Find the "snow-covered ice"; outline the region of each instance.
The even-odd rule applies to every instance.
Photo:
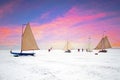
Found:
[[[0,53],[0,80],[120,80],[120,49],[110,49],[109,48],[108,53],[102,53],[97,55],[93,54],[96,52],[77,52],[77,50],[72,50],[72,53],[64,53],[64,51],[60,50],[53,50],[50,52],[49,52],[46,50],[44,50],[36,51],[36,55],[34,57],[32,56],[27,56],[13,57],[13,55],[8,52],[10,51],[6,50],[1,50]]]

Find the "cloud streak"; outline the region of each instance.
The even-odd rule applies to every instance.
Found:
[[[52,18],[49,22],[43,23],[42,24],[39,22],[51,16],[51,11],[46,12],[37,17],[34,21],[33,19],[34,22],[31,22],[31,27],[37,41],[39,45],[46,45],[47,47],[47,44],[51,45],[55,42],[53,45],[57,46],[57,44],[62,44],[61,47],[65,46],[63,45],[67,40],[68,40],[74,43],[75,44],[86,45],[88,41],[88,38],[91,37],[93,45],[94,48],[96,45],[100,40],[103,34],[103,30],[107,32],[105,33],[109,38],[113,46],[120,46],[119,41],[120,43],[120,38],[118,34],[119,34],[120,30],[119,26],[120,16],[116,16],[120,12],[113,12],[99,11],[95,9],[84,9],[83,7],[81,8],[78,6],[73,6],[62,15],[56,16],[53,20]],[[17,25],[14,29],[13,26],[1,26],[0,31],[1,41],[0,39],[0,44],[6,46],[12,46],[19,45],[20,43],[21,31],[21,27],[17,27]],[[11,2],[10,5],[9,5],[5,7],[5,5],[2,7],[3,9],[0,8],[0,15],[4,17],[4,13],[11,12],[13,12],[12,11],[14,7],[13,5],[16,4]],[[6,42],[6,43],[3,42],[7,41]],[[8,8],[8,12],[7,10]],[[2,35],[3,34],[5,35]]]
[[[40,25],[38,24],[37,26],[39,31],[41,31],[41,35],[42,35],[41,39],[50,41],[50,40],[54,42],[54,41],[59,40],[65,41],[66,40],[74,41],[78,41],[78,42],[82,40],[83,41],[85,41],[85,38],[87,42],[89,36],[93,36],[92,37],[94,41],[96,45],[102,36],[104,29],[108,31],[107,33],[110,33],[108,32],[112,29],[109,27],[112,27],[116,24],[114,23],[120,19],[115,17],[116,18],[110,19],[106,19],[100,20],[100,19],[109,17],[112,13],[104,12],[92,14],[90,13],[91,14],[86,14],[86,13],[83,16],[84,10],[83,10],[81,15],[77,7],[73,7],[65,13],[65,15],[57,17],[57,18],[48,23],[47,23]],[[114,33],[114,35],[119,34],[117,33],[112,31],[110,31]],[[114,38],[108,34],[105,35],[107,35],[111,38]],[[114,43],[116,42],[114,41],[111,42]],[[89,13],[90,11],[90,10],[88,11]],[[116,46],[114,44],[112,45]],[[113,21],[114,20],[116,21]],[[85,24],[82,24],[83,23]],[[111,25],[112,24],[114,25]],[[87,12],[86,10],[85,13],[86,11]]]

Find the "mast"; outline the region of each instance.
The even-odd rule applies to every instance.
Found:
[[[89,35],[88,42],[88,51],[90,51],[91,41],[91,37]]]
[[[103,31],[103,36],[101,49],[104,50],[105,48],[105,31]]]
[[[71,50],[72,48],[68,40],[67,43],[65,45],[64,50]]]
[[[67,51],[68,49],[68,40],[67,42]]]
[[[22,39],[23,35],[23,31],[24,25],[25,25],[27,24],[22,24],[22,28],[21,33],[22,31],[21,38],[21,54],[22,52],[22,48],[23,40]]]

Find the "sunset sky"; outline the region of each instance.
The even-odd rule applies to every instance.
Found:
[[[64,48],[66,41],[69,41],[73,47],[74,48],[79,48],[86,47],[88,44],[90,40],[91,44],[91,47],[95,47],[98,43],[102,37],[104,32],[105,35],[107,35],[110,42],[113,47],[120,47],[120,0],[0,0],[0,49],[20,49],[21,44],[22,24],[25,24],[29,22],[31,26],[33,32],[38,45],[40,49],[46,49],[50,47],[57,48]],[[89,41],[89,37],[91,38]]]

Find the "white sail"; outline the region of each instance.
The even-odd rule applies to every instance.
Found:
[[[29,22],[26,26],[26,27],[23,34],[22,33],[22,38],[21,51],[32,50],[38,50],[39,49],[36,43],[34,36],[30,27],[30,26]]]
[[[67,43],[64,48],[65,51],[69,50],[73,49],[72,48],[71,44],[67,41]]]

